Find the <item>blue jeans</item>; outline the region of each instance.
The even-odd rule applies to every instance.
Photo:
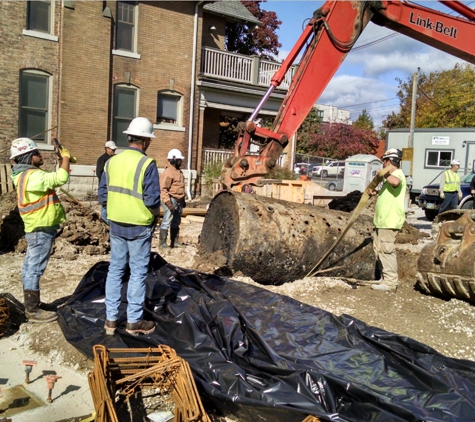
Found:
[[[57,231],[56,229],[52,230],[43,230],[24,234],[28,246],[25,259],[22,268],[22,279],[24,290],[40,290],[39,281],[47,266]]]
[[[107,218],[107,210],[106,206],[101,206],[101,217],[106,224],[109,225],[110,225],[109,220]]]
[[[140,235],[133,239],[126,239],[120,236],[110,235],[110,242],[111,250],[110,263],[105,288],[106,298],[105,296],[106,314],[107,320],[112,321],[117,321],[119,317],[119,308],[121,301],[122,280],[128,264],[130,268],[130,275],[127,292],[127,321],[130,323],[140,322],[143,318],[143,312],[146,290],[146,280],[150,258],[152,235],[152,227],[144,227],[144,231]]]
[[[183,202],[170,197],[171,202],[177,209],[173,212],[167,207],[165,203],[162,202],[162,206],[164,211],[163,219],[160,226],[160,230],[167,230],[171,227],[172,228],[179,228],[181,221],[181,217],[183,209]]]
[[[444,192],[445,197],[443,202],[440,207],[438,214],[440,214],[445,211],[448,210],[455,210],[457,207],[459,202],[458,199],[458,192]]]

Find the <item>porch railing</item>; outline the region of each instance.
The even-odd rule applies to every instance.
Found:
[[[202,166],[203,168],[207,165],[217,162],[224,162],[230,157],[234,156],[234,150],[212,149],[204,149],[202,157]],[[281,155],[278,160],[277,164],[282,166],[283,160],[284,155]],[[249,153],[249,155],[257,155],[257,153]]]
[[[201,75],[226,80],[268,87],[275,72],[280,68],[281,64],[276,62],[261,59],[258,57],[249,56],[220,50],[207,47],[203,47],[202,52],[201,71]],[[292,66],[286,74],[284,79],[278,89],[288,90],[293,76],[295,74],[296,66]]]

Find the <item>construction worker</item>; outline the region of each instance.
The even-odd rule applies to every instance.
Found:
[[[118,325],[122,284],[128,265],[130,269],[127,291],[127,316],[126,331],[132,335],[149,334],[155,329],[155,322],[144,320],[143,315],[146,290],[146,280],[150,258],[152,236],[156,219],[159,215],[160,203],[160,192],[156,162],[144,154],[155,137],[152,124],[146,117],[133,118],[126,131],[129,147],[106,162],[98,193],[100,204],[107,207],[107,218],[110,223],[110,240],[111,250],[110,263],[105,288],[106,319],[105,324],[106,334],[113,335]]]
[[[459,202],[462,198],[462,194],[460,184],[460,177],[458,173],[460,166],[460,160],[455,159],[450,162],[451,168],[443,172],[441,176],[440,184],[439,186],[440,196],[443,200],[438,213],[439,214],[447,210],[452,210],[457,208]]]
[[[17,189],[19,213],[24,223],[25,237],[27,244],[27,250],[21,274],[23,283],[24,295],[25,314],[29,322],[36,323],[47,323],[57,320],[57,313],[44,309],[45,305],[40,302],[40,279],[46,269],[57,232],[62,222],[66,221],[65,211],[54,189],[67,183],[69,176],[71,155],[65,147],[55,150],[61,160],[60,166],[56,172],[46,172],[40,168],[44,163],[42,156],[35,142],[28,138],[18,138],[13,141],[11,147],[11,158],[14,162],[12,170],[12,179]]]
[[[179,149],[171,149],[168,154],[167,158],[169,162],[160,176],[161,201],[164,213],[162,222],[160,226],[159,237],[159,248],[165,248],[184,247],[178,240],[182,211],[186,207],[185,196],[185,185],[183,172],[180,170],[184,157]],[[167,236],[170,227],[170,246],[167,245]]]
[[[105,163],[114,155],[117,148],[115,142],[111,141],[107,141],[105,144],[105,153],[100,156],[97,160],[96,165],[96,176],[98,177],[99,183],[102,177],[104,170]],[[101,217],[108,225],[109,223],[106,216],[106,208],[101,206]]]
[[[384,175],[384,180],[381,189],[379,190],[375,208],[374,221],[375,229],[373,233],[373,246],[376,257],[381,268],[382,278],[370,286],[374,290],[393,292],[397,291],[398,281],[398,271],[397,258],[395,244],[396,235],[403,225],[406,218],[405,209],[406,177],[400,167],[401,154],[400,150],[394,149],[390,149],[384,153],[382,157],[384,170],[389,169]]]

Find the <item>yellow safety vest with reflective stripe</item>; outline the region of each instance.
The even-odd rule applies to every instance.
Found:
[[[444,192],[456,192],[460,190],[460,177],[458,173],[450,170],[447,170],[443,173],[445,173],[445,177]]]
[[[107,187],[107,218],[114,222],[134,225],[145,226],[151,225],[154,219],[153,215],[145,205],[143,199],[143,185],[145,172],[148,166],[156,161],[139,152],[129,149],[113,157],[106,162],[105,170]]]
[[[32,232],[39,228],[50,228],[58,225],[66,220],[65,212],[54,189],[50,189],[42,196],[38,196],[38,192],[28,192],[27,189],[28,180],[34,171],[43,171],[33,169],[24,171],[15,181],[17,187],[19,212],[22,219],[27,233]]]

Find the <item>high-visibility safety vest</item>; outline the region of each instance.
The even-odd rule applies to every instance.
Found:
[[[105,171],[108,195],[107,198],[107,218],[112,221],[120,223],[143,226],[151,225],[154,220],[154,216],[146,206],[143,201],[143,185],[145,172],[148,166],[156,161],[137,151],[128,149],[106,161]]]
[[[65,221],[66,217],[64,209],[54,189],[49,189],[43,196],[39,195],[35,192],[27,192],[26,188],[30,177],[34,172],[43,170],[37,169],[31,169],[21,173],[15,181],[17,187],[19,212],[25,227],[25,232],[29,233],[39,228],[48,228],[56,226]]]
[[[460,177],[458,173],[450,170],[447,170],[443,173],[445,173],[445,179],[444,192],[456,192],[459,190],[460,186]]]

